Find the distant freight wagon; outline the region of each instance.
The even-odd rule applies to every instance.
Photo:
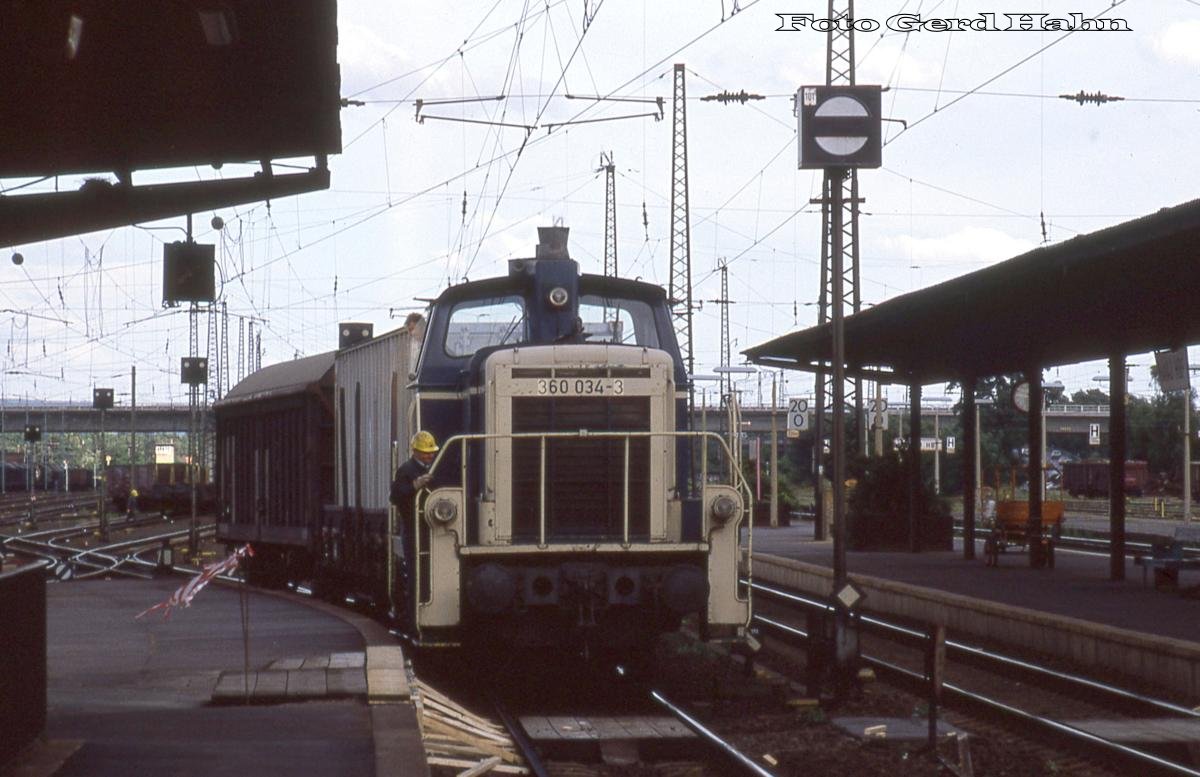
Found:
[[[1062,488],[1074,497],[1084,496],[1092,497],[1109,495],[1109,460],[1089,460],[1078,462],[1067,462],[1062,465]],[[1138,460],[1125,462],[1124,484],[1126,495],[1139,496],[1144,494],[1150,479],[1147,461]]]

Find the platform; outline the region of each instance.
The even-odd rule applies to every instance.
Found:
[[[1161,637],[1200,643],[1200,599],[1160,590],[1143,583],[1141,570],[1128,558],[1125,581],[1109,581],[1109,555],[1060,547],[1056,551],[1056,566],[1052,569],[1031,569],[1027,555],[1018,551],[1002,554],[998,567],[986,567],[982,551],[983,538],[978,537],[975,560],[964,560],[960,540],[956,540],[954,551],[900,552],[847,552],[847,567],[849,574],[863,574],[1011,606],[1022,607]],[[756,554],[773,555],[824,566],[832,567],[832,542],[813,540],[811,523],[775,529],[756,527],[753,544]],[[1200,583],[1200,570],[1181,573],[1181,586]]]
[[[948,637],[966,643],[1012,648],[1067,662],[1079,673],[1095,677],[1123,677],[1183,695],[1191,706],[1200,702],[1200,598],[1159,590],[1143,584],[1131,558],[1126,563],[1126,580],[1110,581],[1108,554],[1058,548],[1055,568],[1032,569],[1024,553],[1002,554],[999,566],[987,567],[979,541],[975,560],[964,560],[960,544],[955,551],[899,552],[847,552],[847,572],[865,594],[864,611],[890,618],[946,626]],[[754,571],[755,580],[828,598],[832,587],[832,542],[811,540],[811,524],[783,528],[754,530]]]
[[[235,683],[245,688],[246,658],[239,591],[218,584],[201,591],[190,608],[175,611],[166,621],[155,612],[137,621],[133,616],[170,595],[183,578],[149,581],[114,579],[55,584],[48,586],[48,716],[46,741],[17,762],[13,774],[94,777],[101,775],[257,775],[416,775],[429,774],[405,684],[390,684],[380,692],[392,703],[367,703],[371,653],[385,648],[388,673],[400,652],[381,626],[347,611],[297,596],[248,592],[249,674],[264,690],[248,704],[228,693]],[[277,680],[278,694],[266,692]]]

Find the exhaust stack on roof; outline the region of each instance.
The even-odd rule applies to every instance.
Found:
[[[567,247],[569,227],[553,226],[551,227],[538,227],[539,243],[536,250],[535,258],[539,260],[546,259],[570,259]]]

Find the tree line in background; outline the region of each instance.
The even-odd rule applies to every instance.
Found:
[[[991,400],[991,404],[980,404],[980,456],[983,485],[1006,487],[1014,477],[1019,486],[1027,480],[1028,417],[1012,403],[1013,389],[1024,377],[1013,373],[978,381],[976,397]],[[1159,392],[1150,397],[1127,396],[1127,459],[1147,461],[1150,475],[1178,488],[1182,480],[1184,394]],[[781,493],[794,502],[796,492],[811,492],[812,435],[802,435],[798,445],[794,439],[780,446]],[[962,493],[962,446],[961,401],[953,405],[954,417],[939,419],[938,437],[956,437],[957,454],[941,453],[939,477],[941,494]],[[1100,445],[1091,445],[1086,434],[1047,433],[1047,450],[1059,450],[1066,460],[1106,459],[1108,455],[1108,435],[1103,434]],[[1097,388],[1076,391],[1068,396],[1062,388],[1046,387],[1048,404],[1109,405],[1109,394]],[[934,454],[925,452],[921,457],[924,481],[934,482]],[[897,457],[894,427],[884,432],[884,456]],[[934,420],[927,415],[922,418],[921,436],[934,437]],[[848,441],[857,439],[857,419],[847,418],[846,433]],[[1200,425],[1193,414],[1191,428],[1196,431]],[[830,462],[827,454],[824,468],[828,478]],[[852,473],[864,470],[863,466],[851,465]]]
[[[54,433],[43,434],[42,440],[34,445],[35,461],[40,464],[47,459],[53,468],[61,468],[65,459],[71,467],[93,468],[99,465],[101,442],[99,433]],[[182,462],[187,454],[187,434],[156,433],[152,436],[144,434],[138,434],[137,462],[143,464],[155,462],[155,445],[175,445],[175,462]],[[3,452],[3,461],[24,464],[31,445],[24,441],[23,432],[8,432],[0,434],[0,448]],[[114,466],[124,466],[130,464],[129,433],[105,432],[104,450]]]

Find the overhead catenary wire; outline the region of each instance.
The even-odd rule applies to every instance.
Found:
[[[266,263],[274,259],[272,253],[281,248],[274,245],[280,236],[288,236],[295,235],[295,241],[288,240],[288,257],[281,258],[290,266],[285,274],[277,270],[270,283],[276,286],[276,300],[273,301],[272,311],[299,310],[304,307],[315,310],[315,302],[330,297],[321,293],[327,290],[328,284],[322,282],[314,283],[308,279],[315,273],[303,272],[304,264],[296,260],[297,253],[317,244],[317,240],[305,245],[311,238],[329,239],[325,233],[339,230],[348,223],[349,219],[340,218],[318,222],[317,220],[309,221],[302,225],[297,224],[296,232],[292,233],[283,222],[273,225],[273,233],[262,237],[266,233],[261,228],[253,237],[247,234],[247,253],[252,243],[257,242],[256,253],[254,261],[243,266],[247,281],[258,273],[265,273]],[[483,250],[475,252],[481,262],[488,256],[491,245],[502,245],[502,242],[489,243],[495,235],[500,234],[498,229],[509,227],[506,208],[489,228],[483,231],[476,228],[467,244],[469,252],[481,245]],[[285,277],[301,279],[308,285],[304,295],[297,295],[287,303],[281,303],[279,292]],[[112,294],[110,285],[105,292],[105,311],[110,320],[106,323],[112,324],[112,311],[135,295],[132,286],[123,292]],[[307,321],[303,321],[298,318],[294,321],[279,318],[275,324],[280,330],[294,339],[298,336],[296,332],[310,332],[313,326],[320,326]],[[740,261],[753,261],[765,255],[761,252],[770,245],[770,237],[758,241]],[[720,227],[722,234],[739,234],[738,226],[746,226],[727,216],[720,219]],[[107,278],[111,268],[115,278],[123,277],[121,271],[133,265],[116,265],[106,260],[103,276],[93,274],[93,278]],[[735,199],[723,207],[715,210],[697,212],[710,212],[714,221],[718,219],[718,214],[722,215],[741,210],[734,206],[744,204]],[[775,223],[775,217],[769,214],[777,214],[782,217],[794,211],[770,208],[761,210],[762,218],[769,226]],[[1030,214],[1022,212],[1019,206],[1010,213],[994,212],[993,217],[1030,219]],[[48,286],[42,281],[42,289],[47,297],[53,299],[56,310],[62,303],[54,295],[54,280]],[[351,288],[360,281],[343,273],[340,289],[344,291]],[[483,201],[481,212],[486,213],[493,202],[493,192],[479,194]],[[514,178],[513,185],[503,192],[504,199],[509,201],[513,200],[518,181]],[[740,231],[746,233],[747,243],[753,243],[759,236],[747,228]],[[550,195],[554,203],[571,203],[574,198]],[[763,172],[748,177],[747,186],[752,181],[763,182]],[[262,288],[257,280],[250,286],[256,291],[255,300],[258,300]],[[359,212],[362,216],[374,212],[380,207],[376,205],[369,210],[362,208]],[[72,301],[72,291],[68,289],[66,302],[77,308],[77,302]],[[108,325],[104,342],[115,339],[110,331],[113,327]],[[645,253],[651,253],[655,248],[654,243],[647,243]],[[84,272],[77,268],[68,268],[67,272],[59,275]],[[408,203],[408,207],[418,207],[419,200],[413,200]],[[793,218],[791,223],[804,225],[804,221]],[[152,263],[138,260],[137,264],[147,266]],[[422,274],[419,268],[414,274],[419,280]],[[427,273],[431,277],[440,277],[440,273]],[[53,340],[50,344],[52,353],[56,347]],[[652,209],[649,215],[651,219],[656,218]],[[116,323],[116,329],[121,330],[119,319]],[[258,279],[266,278],[266,274],[259,274]],[[543,212],[548,207],[543,199]],[[405,195],[397,192],[397,200]],[[938,217],[951,215],[940,212]],[[952,90],[945,90],[945,94],[952,94]],[[330,228],[325,228],[322,224],[331,224]],[[112,254],[105,259],[110,260],[116,254]],[[332,238],[336,244],[337,238],[335,233]],[[737,251],[730,251],[728,255],[732,256]],[[41,275],[34,269],[33,275]],[[238,303],[242,308],[246,306],[242,303]],[[370,284],[362,283],[363,288]],[[906,89],[899,85],[897,89]],[[739,196],[745,196],[745,190]],[[986,207],[995,207],[988,203]],[[436,261],[429,266],[437,265]],[[605,21],[602,16],[599,21]],[[476,69],[476,73],[483,72]],[[560,32],[562,27],[558,24]],[[31,265],[32,270],[36,265]],[[305,212],[309,216],[307,208]]]

